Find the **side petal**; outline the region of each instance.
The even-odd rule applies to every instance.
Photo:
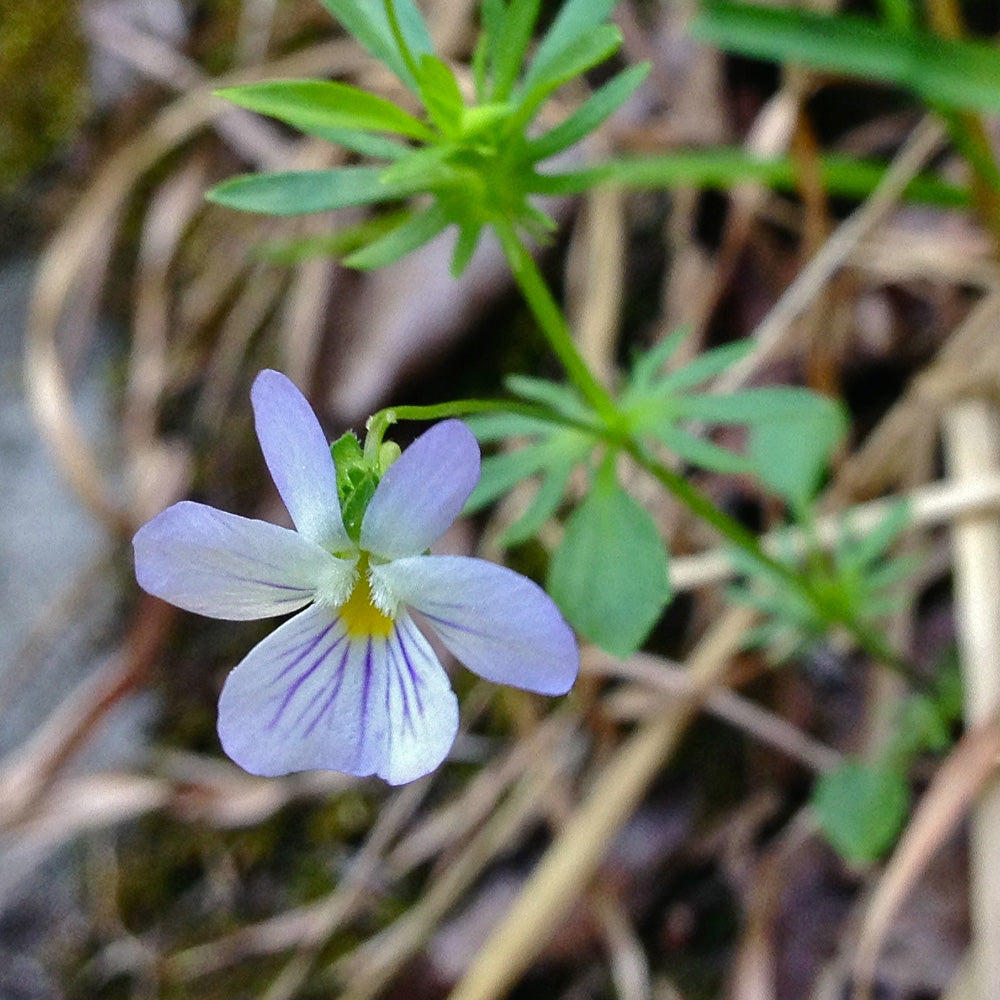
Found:
[[[470,670],[491,681],[550,695],[564,694],[573,685],[579,668],[579,653],[573,633],[548,595],[535,583],[509,569],[483,560],[459,556],[419,556],[394,561],[372,569],[373,584],[387,595],[421,612],[447,647]]]
[[[303,395],[287,377],[273,370],[263,370],[255,379],[251,392],[256,431],[268,469],[297,530],[306,537],[330,551],[346,551],[353,547],[344,528],[338,497],[335,468],[329,445],[314,413]]]
[[[185,500],[166,509],[137,531],[133,541],[137,581],[145,591],[184,609],[211,617],[232,620],[249,620],[285,614],[311,603],[321,586],[325,593],[349,592],[354,573],[353,564],[335,557],[292,530],[261,521],[241,517]]]
[[[457,729],[457,704],[440,664],[411,622],[387,638],[350,637],[334,612],[316,604],[280,627],[259,645],[231,672],[220,695],[218,729],[224,751],[249,773],[272,776],[317,768],[362,776],[378,774],[394,784],[412,780],[436,767],[447,753]]]
[[[415,440],[389,468],[380,481],[363,518],[360,539],[362,548],[386,559],[417,555],[426,549],[443,534],[459,514],[479,478],[481,454],[473,433],[459,420],[445,420],[435,425]]]

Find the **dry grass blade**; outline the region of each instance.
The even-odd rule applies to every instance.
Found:
[[[699,701],[722,681],[731,656],[753,619],[751,612],[739,609],[728,612],[701,641],[687,664],[694,687],[692,695],[679,701],[661,716],[643,725],[621,748],[596,779],[590,791],[547,852],[520,895],[451,996],[451,1000],[491,1000],[503,996],[547,943],[568,907],[585,890],[613,838],[632,813],[647,788],[676,745]]]
[[[726,371],[713,385],[714,392],[731,392],[748,382],[766,361],[771,360],[776,349],[782,341],[788,328],[814,300],[836,272],[846,263],[861,241],[895,207],[908,184],[940,146],[943,138],[943,129],[934,119],[926,118],[914,131],[877,187],[863,205],[838,228],[787,289],[754,333],[756,347],[753,353]]]
[[[955,609],[964,686],[966,723],[971,726],[994,717],[1000,707],[1000,618],[996,612],[1000,596],[1000,518],[995,513],[957,518],[953,527]],[[1000,996],[1000,860],[1000,783],[994,782],[981,794],[973,813],[970,833],[972,894],[973,962],[980,997]],[[1000,469],[1000,416],[995,406],[984,400],[969,399],[955,404],[944,416],[943,435],[950,474],[959,481],[975,481]]]

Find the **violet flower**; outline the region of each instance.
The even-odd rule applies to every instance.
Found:
[[[424,433],[384,472],[362,518],[357,542],[345,530],[331,450],[313,412],[297,388],[280,372],[262,371],[251,392],[257,433],[267,465],[297,530],[245,518],[190,501],[175,504],[141,527],[134,539],[137,580],[146,591],[186,610],[221,619],[250,620],[299,611],[253,649],[227,678],[220,697],[218,730],[225,753],[246,770],[260,776],[327,768],[359,776],[377,774],[393,785],[412,781],[439,766],[454,742],[458,724],[458,704],[442,665],[410,613],[416,609],[448,649],[471,670],[488,680],[551,695],[566,693],[577,675],[578,653],[574,637],[552,601],[536,584],[508,569],[476,558],[425,554],[459,514],[479,477],[480,457],[476,439],[461,421],[445,420]]]

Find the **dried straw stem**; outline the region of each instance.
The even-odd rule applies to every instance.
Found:
[[[964,681],[966,723],[971,727],[995,714],[1000,703],[1000,547],[1000,517],[995,513],[958,518],[953,529],[955,610]],[[1000,997],[1000,856],[1000,782],[993,780],[985,787],[973,811],[971,830],[971,903],[973,934],[973,966],[976,985],[974,995],[984,1000]],[[1000,414],[993,405],[982,400],[966,400],[955,404],[946,414],[942,428],[950,473],[956,480],[977,482],[1000,470]]]

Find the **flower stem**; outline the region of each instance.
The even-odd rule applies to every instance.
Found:
[[[591,424],[576,420],[536,404],[508,399],[487,399],[471,398],[426,405],[406,405],[389,407],[379,411],[368,420],[369,427],[381,426],[383,435],[388,426],[399,421],[429,421],[482,413],[510,413],[533,418],[550,423],[573,427],[603,439],[605,432],[602,424]]]
[[[532,257],[508,221],[496,221],[494,226],[509,265],[520,289],[547,340],[563,365],[570,379],[604,422],[613,428],[620,423],[618,411],[610,394],[598,381],[580,354],[573,340],[567,323]]]

